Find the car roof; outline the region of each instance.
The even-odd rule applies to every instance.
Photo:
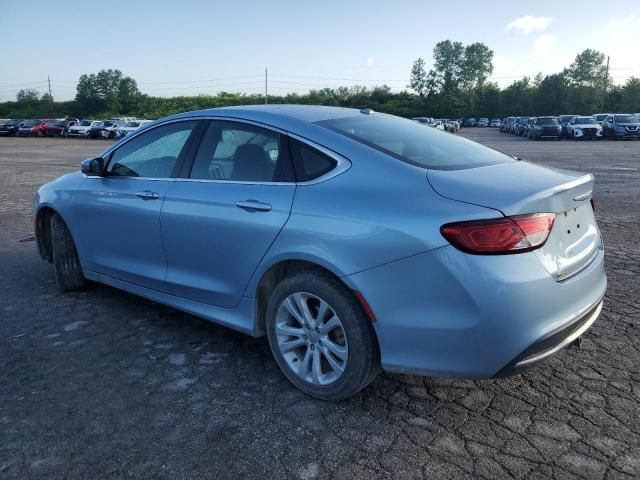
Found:
[[[355,116],[360,115],[360,110],[356,109],[339,107],[308,105],[275,104],[273,105],[252,105],[216,108],[194,111],[176,115],[175,117],[204,116],[223,116],[236,117],[258,121],[270,118],[275,121],[288,119],[310,123],[325,120]]]

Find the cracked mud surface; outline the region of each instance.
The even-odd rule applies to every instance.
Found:
[[[383,374],[362,393],[345,402],[330,404],[310,399],[289,384],[273,362],[265,339],[255,339],[99,284],[79,294],[58,294],[51,266],[39,259],[34,243],[17,243],[32,232],[30,210],[36,186],[76,168],[80,160],[102,150],[107,142],[57,139],[0,139],[0,478],[298,478],[302,479],[421,478],[638,478],[640,467],[640,142],[532,142],[487,129],[466,129],[462,134],[505,152],[548,165],[595,173],[596,216],[604,235],[609,286],[602,315],[585,337],[581,349],[565,349],[542,365],[522,375],[506,379],[476,382]]]

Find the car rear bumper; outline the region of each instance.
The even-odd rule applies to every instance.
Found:
[[[381,352],[382,365],[385,370],[414,374],[471,378],[489,378],[509,372],[508,368],[523,360],[521,355],[534,345],[541,345],[547,339],[577,323],[600,302],[606,289],[603,249],[581,272],[562,282],[553,279],[533,252],[514,255],[488,256],[466,254],[449,246],[345,277],[345,283],[365,296],[377,319],[375,326]]]
[[[561,349],[568,346],[588,330],[601,313],[603,302],[601,299],[596,305],[585,314],[569,324],[535,342],[526,349],[506,366],[495,375],[494,378],[504,377],[517,374],[543,361]]]

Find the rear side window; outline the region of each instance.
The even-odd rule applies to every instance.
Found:
[[[242,123],[215,121],[211,121],[198,148],[189,177],[195,179],[242,182],[287,182],[292,180],[292,176],[288,151],[287,139],[284,135],[268,129]]]
[[[425,126],[413,121],[389,115],[375,114],[333,119],[316,122],[318,124],[335,131],[407,163],[428,169],[451,170],[514,162],[513,158],[474,142],[449,133]]]
[[[335,160],[314,148],[304,143],[291,138],[291,145],[294,162],[294,166],[297,182],[305,182],[315,179],[331,171],[338,164]]]

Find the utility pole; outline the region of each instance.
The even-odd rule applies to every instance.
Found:
[[[52,112],[53,108],[53,103],[52,105],[53,100],[52,98],[51,85],[50,76],[48,76],[48,86],[49,98],[50,108],[50,112]]]
[[[266,67],[265,69],[265,104],[269,103],[268,102],[268,72]]]
[[[606,74],[605,79],[605,83],[603,87],[603,92],[601,104],[600,112],[604,112],[604,106],[605,98],[607,93],[607,89],[609,76],[609,69],[610,57],[608,56],[607,55]]]

